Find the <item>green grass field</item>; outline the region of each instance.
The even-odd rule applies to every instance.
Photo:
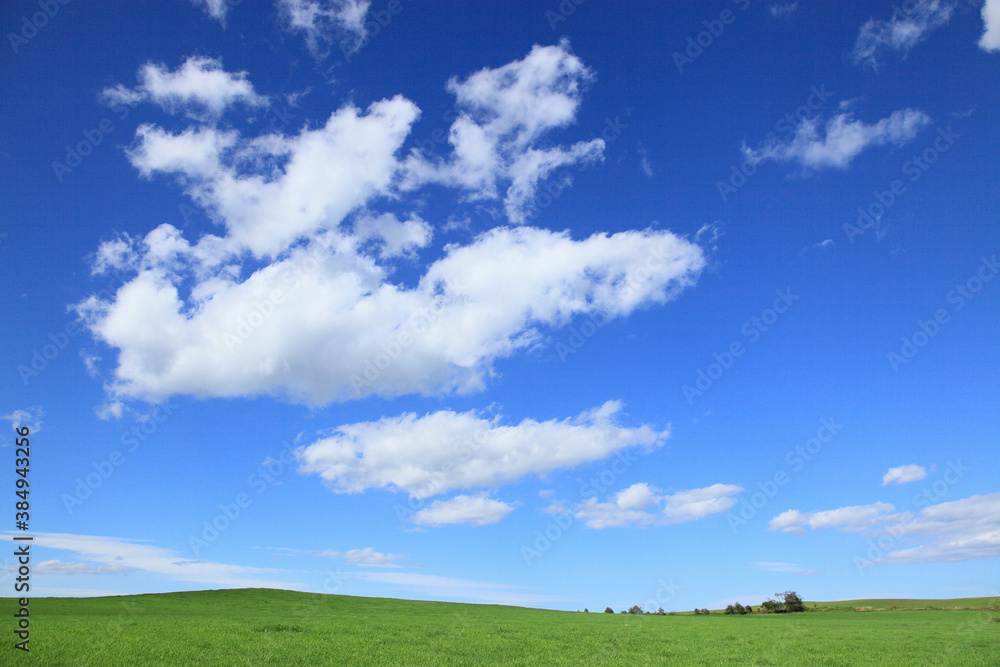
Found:
[[[28,655],[13,648],[14,599],[2,599],[5,645],[0,651],[0,664],[81,665],[771,665],[1000,665],[1000,621],[997,599],[933,600],[862,600],[806,604],[829,610],[793,614],[736,616],[679,614],[665,616],[562,612],[511,607],[336,596],[253,589],[81,599],[45,598],[31,599],[31,650]],[[866,613],[854,608],[890,609],[895,606],[907,609]]]

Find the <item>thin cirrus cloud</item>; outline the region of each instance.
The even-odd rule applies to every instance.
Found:
[[[912,0],[892,6],[893,12],[888,20],[872,18],[861,27],[851,54],[855,63],[859,64],[864,63],[876,69],[879,64],[879,59],[884,51],[897,51],[905,57],[911,49],[924,40],[931,32],[948,23],[956,8],[956,3],[945,0]]]
[[[105,241],[95,253],[92,272],[132,275],[115,295],[92,296],[75,307],[95,338],[120,351],[108,386],[111,400],[160,400],[175,394],[214,397],[270,395],[314,405],[374,396],[481,391],[495,361],[544,342],[546,329],[566,326],[575,316],[621,317],[647,305],[664,304],[696,281],[706,262],[701,247],[666,230],[633,230],[574,239],[568,234],[528,226],[494,227],[464,244],[447,244],[443,255],[428,263],[415,285],[396,284],[391,278],[397,262],[419,263],[439,224],[410,212],[399,215],[374,208],[374,203],[392,199],[405,209],[419,171],[421,181],[447,184],[461,193],[500,197],[494,185],[505,181],[524,195],[547,173],[545,150],[571,155],[581,147],[537,149],[533,144],[543,133],[573,121],[586,70],[564,42],[555,47],[535,47],[526,59],[449,84],[470,111],[456,120],[465,130],[486,138],[484,155],[463,152],[470,144],[458,139],[453,156],[426,172],[429,163],[415,152],[403,160],[398,154],[420,110],[401,96],[374,102],[364,112],[350,103],[333,112],[324,125],[290,134],[272,133],[250,138],[202,120],[179,132],[143,123],[127,156],[142,177],[175,177],[187,194],[224,228],[221,234],[205,232],[195,240],[166,223],[140,237],[122,236]],[[477,174],[468,181],[454,180],[459,170]],[[507,284],[505,299],[496,299],[496,284]],[[483,167],[466,169],[469,159]]]
[[[799,565],[793,563],[779,562],[756,562],[752,563],[753,567],[766,571],[786,574],[790,574],[794,576],[810,576],[822,573],[818,570],[805,568]]]
[[[610,401],[599,407],[582,413],[573,419],[539,422],[528,418],[515,425],[501,425],[499,416],[488,419],[474,412],[439,411],[419,417],[413,413],[340,426],[327,436],[296,451],[301,473],[318,475],[336,493],[359,493],[371,489],[387,489],[405,492],[413,497],[424,498],[457,490],[497,486],[524,478],[604,459],[624,449],[635,447],[654,448],[661,446],[668,434],[645,425],[633,429],[617,425],[616,417],[623,407],[619,401]],[[499,520],[513,509],[512,505],[466,496],[436,505],[415,519],[419,524],[454,523],[456,516]]]
[[[224,70],[220,60],[208,57],[192,56],[174,71],[170,71],[162,64],[148,63],[139,69],[139,84],[134,88],[127,88],[121,84],[104,90],[102,96],[107,103],[134,105],[143,101],[150,101],[173,113],[183,111],[191,118],[217,117],[228,107],[238,101],[252,107],[268,106],[267,98],[256,93],[245,72],[231,73]]]
[[[804,118],[798,125],[793,136],[788,141],[773,137],[754,150],[744,144],[742,148],[744,160],[755,165],[768,160],[798,163],[803,169],[816,170],[831,168],[845,169],[862,152],[869,147],[891,144],[898,146],[906,143],[916,137],[921,130],[930,124],[931,120],[925,113],[914,109],[902,109],[894,112],[889,116],[871,124],[855,119],[851,112],[843,112],[833,117],[822,127],[818,118]]]
[[[927,477],[927,470],[922,466],[914,464],[907,465],[891,468],[887,471],[883,477],[883,486],[891,484],[903,484],[923,479]]]
[[[334,558],[347,563],[362,565],[379,566],[398,566],[398,563],[404,559],[404,556],[396,554],[384,554],[376,551],[371,547],[367,547],[362,549],[352,549],[345,552],[340,552],[333,550],[321,550],[309,552],[311,556]]]
[[[991,493],[927,506],[917,511],[897,511],[893,505],[883,502],[816,512],[786,511],[770,520],[769,529],[785,532],[803,534],[809,529],[830,528],[874,538],[890,536],[892,545],[886,551],[883,561],[912,563],[933,562],[953,562],[1000,557],[1000,493]],[[910,547],[915,542],[923,542]]]
[[[43,548],[70,552],[79,560],[75,562],[50,561],[46,568],[49,574],[121,574],[126,572],[137,571],[163,576],[178,581],[233,587],[259,587],[287,589],[296,587],[291,584],[262,576],[280,574],[279,570],[234,565],[185,558],[176,551],[124,538],[58,533],[36,533],[33,544]],[[8,534],[0,538],[9,540],[13,537]]]
[[[516,504],[510,504],[489,498],[484,494],[476,495],[459,495],[447,500],[436,501],[426,508],[420,510],[413,514],[410,521],[420,526],[436,526],[460,524],[467,524],[479,526],[497,523],[515,509]]]
[[[727,511],[737,502],[733,496],[743,491],[741,486],[720,484],[663,495],[646,483],[636,483],[616,493],[609,501],[601,502],[592,496],[567,511],[565,503],[557,502],[549,507],[549,513],[569,513],[588,528],[596,529],[677,524],[695,520]]]

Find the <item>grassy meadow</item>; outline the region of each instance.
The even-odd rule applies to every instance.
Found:
[[[246,589],[80,599],[40,598],[31,600],[31,653],[13,650],[12,630],[16,600],[2,598],[3,617],[8,619],[7,644],[0,652],[0,664],[79,665],[483,665],[1000,665],[1000,621],[996,598],[953,600],[859,600],[839,602],[807,602],[806,613],[743,616],[678,614],[662,616],[564,612],[511,607],[325,595],[258,589]]]

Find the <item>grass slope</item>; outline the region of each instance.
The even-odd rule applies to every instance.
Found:
[[[0,664],[81,665],[624,665],[996,665],[1000,664],[1000,623],[989,622],[994,613],[968,610],[887,611],[875,614],[838,610],[819,613],[738,616],[710,615],[641,616],[561,612],[511,607],[336,596],[258,589],[246,589],[98,598],[40,598],[31,600],[31,652],[27,656],[12,648],[14,599],[0,600],[0,616],[7,619],[7,645],[0,648]],[[883,607],[912,601],[870,601],[816,604]]]

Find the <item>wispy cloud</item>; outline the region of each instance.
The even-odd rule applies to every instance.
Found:
[[[269,550],[322,558],[330,558],[339,560],[343,562],[355,565],[391,567],[402,567],[401,562],[406,558],[402,555],[392,554],[384,554],[376,551],[371,547],[351,549],[343,552],[331,549],[317,550],[305,550],[282,547],[262,547]]]
[[[756,562],[751,564],[756,568],[767,571],[793,575],[794,576],[811,576],[822,573],[818,570],[804,568],[801,566],[793,563],[777,562]]]
[[[173,113],[182,111],[191,118],[206,119],[219,116],[226,108],[238,101],[252,107],[268,106],[268,98],[257,94],[248,80],[246,72],[230,73],[224,70],[220,60],[208,57],[191,56],[176,70],[170,71],[162,64],[147,63],[139,71],[139,85],[130,89],[120,84],[104,90],[102,96],[107,103],[132,105],[148,100]]]
[[[884,51],[890,50],[902,53],[904,57],[912,48],[925,39],[934,30],[948,23],[955,10],[955,3],[944,0],[915,0],[911,2],[892,5],[893,13],[888,21],[880,19],[872,18],[861,27],[851,55],[856,63],[864,63],[874,67],[878,67],[880,54]],[[987,11],[984,7],[984,18]]]
[[[297,586],[275,579],[265,579],[260,576],[282,574],[280,570],[241,566],[186,558],[176,551],[141,543],[137,540],[123,538],[57,533],[35,533],[33,544],[38,547],[71,552],[79,562],[49,561],[50,573],[69,574],[116,574],[128,571],[139,571],[163,576],[172,580],[229,587],[258,587],[292,589]],[[13,540],[9,532],[0,539]]]
[[[219,21],[225,27],[229,7],[231,0],[190,0],[194,5],[201,8],[207,15]]]
[[[844,169],[862,152],[869,147],[889,144],[902,145],[915,138],[919,131],[929,125],[932,120],[924,113],[914,109],[902,109],[872,124],[857,119],[848,111],[832,117],[822,128],[818,118],[806,118],[801,121],[790,139],[784,140],[773,137],[755,150],[743,145],[742,152],[747,163],[756,164],[769,160],[797,163],[806,169],[817,170],[830,167]]]
[[[311,54],[319,60],[326,58],[334,43],[338,43],[343,52],[352,53],[360,47],[367,35],[365,21],[371,2],[367,0],[278,0],[279,11],[287,29],[292,32],[301,33]]]

